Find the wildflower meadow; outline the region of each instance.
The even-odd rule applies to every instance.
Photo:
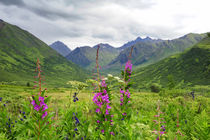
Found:
[[[151,91],[147,90],[140,91],[132,85],[136,82],[131,79],[134,72],[132,68],[132,60],[131,56],[133,48],[131,48],[129,58],[119,77],[110,74],[106,75],[102,74],[100,66],[98,61],[100,46],[98,46],[96,57],[96,71],[93,75],[93,78],[87,79],[86,82],[70,81],[66,83],[71,88],[53,88],[55,87],[46,88],[45,79],[42,69],[42,64],[37,58],[35,74],[35,80],[33,88],[29,86],[0,85],[0,140],[69,140],[73,139],[78,140],[122,140],[187,140],[208,140],[210,137],[210,101],[209,94],[210,90],[205,90],[206,94],[201,94],[198,89],[197,91],[190,88],[177,89],[173,88],[168,89],[160,88],[158,93],[153,91],[157,86],[151,87]]]

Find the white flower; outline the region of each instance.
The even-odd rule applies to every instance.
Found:
[[[119,83],[124,83],[124,81],[122,80],[118,80]]]
[[[118,77],[114,77],[116,80],[120,80],[120,78]]]
[[[108,78],[104,78],[101,80],[108,80]]]
[[[112,78],[113,76],[114,75],[108,74],[108,77]]]

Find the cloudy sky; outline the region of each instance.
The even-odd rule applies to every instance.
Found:
[[[128,41],[133,40],[139,36],[144,37],[149,36],[154,38],[171,39],[176,38],[191,32],[198,33],[202,33],[210,31],[210,25],[209,10],[210,0],[0,0],[0,18],[12,24],[14,24],[30,32],[48,44],[50,44],[58,40],[62,41],[72,49],[79,46],[89,45],[92,46],[99,43],[108,43],[116,47],[120,46]]]

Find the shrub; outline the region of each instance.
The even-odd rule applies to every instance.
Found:
[[[153,85],[152,83],[150,87],[151,91],[151,92],[155,92],[156,93],[160,92],[161,88],[161,87],[162,86],[157,83],[153,83]]]
[[[210,32],[209,33],[208,31],[207,36],[210,37]]]
[[[29,87],[30,87],[30,82],[27,82],[26,86]]]

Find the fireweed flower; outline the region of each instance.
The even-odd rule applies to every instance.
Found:
[[[40,95],[39,99],[39,103],[35,103],[37,102],[34,100],[30,103],[33,105],[34,109],[34,110],[43,112],[42,119],[44,119],[47,115],[47,111],[44,110],[48,109],[47,103],[46,105],[44,102],[44,97],[41,97]]]
[[[36,94],[34,97],[34,94],[32,97],[33,99],[31,103],[36,111],[42,113],[42,119],[44,119],[48,114],[46,110],[48,109],[48,107],[44,100],[46,99],[44,98],[48,96],[43,97],[41,97],[45,95],[43,94],[44,95],[40,95],[46,90],[42,91],[42,87],[41,86],[43,79],[44,81],[43,77],[45,77],[41,75],[41,68],[39,59],[37,59],[37,67],[35,72],[38,72],[37,76],[34,77],[37,78],[38,78],[38,83],[37,81],[33,82],[38,84],[38,86],[36,85],[33,87],[38,87],[38,99],[37,101],[35,98],[36,95],[37,96]]]
[[[93,102],[97,105],[96,112],[98,113],[102,113],[106,115],[110,115],[109,114],[111,108],[109,104],[110,103],[109,96],[106,89],[107,87],[107,85],[104,80],[101,82],[101,88],[103,88],[103,92],[101,92],[95,93],[94,97],[93,98]],[[102,109],[105,108],[105,111]]]
[[[40,62],[38,58],[36,63],[37,67],[36,66],[36,71],[37,75],[33,77],[38,79],[34,83],[38,84],[33,87],[36,88],[37,88],[38,94],[32,95],[31,105],[33,106],[34,111],[32,112],[33,114],[30,118],[35,122],[37,127],[33,130],[35,133],[35,137],[36,135],[37,139],[41,139],[40,138],[42,134],[41,131],[43,131],[43,129],[47,129],[48,127],[46,126],[50,124],[50,122],[48,120],[48,106],[47,104],[49,97],[45,96],[45,93],[46,89],[42,90],[43,89],[42,86],[43,83],[41,82],[45,81],[43,74],[43,72],[41,75],[41,71],[42,73]],[[26,118],[25,114],[24,117],[25,118]]]
[[[121,113],[122,111],[121,118],[122,116],[121,120],[123,120],[127,117],[128,109],[127,104],[131,102],[130,100],[131,94],[129,90],[130,86],[131,86],[130,81],[130,80],[132,73],[132,64],[130,59],[132,54],[133,47],[132,46],[128,61],[127,62],[125,66],[124,71],[122,71],[122,75],[120,75],[124,78],[120,81],[124,81],[122,82],[118,82],[121,84],[120,91],[120,101]]]
[[[160,115],[164,113],[162,111],[161,113],[160,106],[160,102],[158,99],[157,108],[157,113],[159,114],[153,116],[157,119],[155,120],[153,120],[153,121],[157,127],[159,129],[157,130],[155,129],[151,132],[157,135],[158,136],[157,139],[158,140],[166,133],[166,130],[165,125],[162,125],[166,123],[164,120],[164,118],[160,117],[163,115]]]
[[[176,140],[178,136],[184,136],[180,130],[179,126],[180,128],[179,121],[179,109],[177,112],[177,126],[176,124],[177,130],[175,140]],[[186,120],[185,119],[185,121],[186,121]]]
[[[95,111],[97,115],[96,123],[97,125],[96,129],[100,131],[99,132],[104,134],[107,131],[109,131],[109,127],[113,125],[112,121],[110,121],[111,119],[111,113],[110,115],[111,107],[111,95],[110,90],[105,80],[106,79],[101,78],[99,72],[99,62],[98,64],[99,50],[100,46],[98,46],[96,57],[96,61],[97,75],[97,88],[96,86],[94,90],[95,90],[94,95],[92,100],[95,104],[96,105],[96,109]],[[112,77],[110,74],[109,77]]]
[[[132,70],[132,65],[131,60],[128,60],[125,66],[125,70],[129,75],[130,76],[131,76]]]

